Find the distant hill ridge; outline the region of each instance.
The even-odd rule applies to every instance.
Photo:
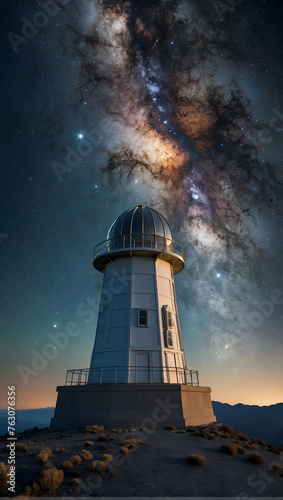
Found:
[[[274,446],[283,447],[283,403],[279,403],[268,406],[246,405],[240,403],[235,405],[213,401],[213,409],[218,421],[222,422],[242,432],[246,432],[250,437],[261,439],[274,445]],[[18,433],[33,427],[41,428],[49,426],[50,420],[55,412],[53,407],[35,409],[17,410],[16,414],[17,424],[16,429]],[[0,410],[0,435],[7,433],[7,410]]]
[[[214,412],[218,420],[242,432],[246,433],[251,437],[261,439],[274,445],[274,446],[283,447],[283,403],[279,403],[268,406],[247,405],[241,404],[231,405],[224,403],[213,401],[213,406]]]

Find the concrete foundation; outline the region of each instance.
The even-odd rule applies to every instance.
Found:
[[[209,387],[205,387],[176,384],[90,384],[83,386],[57,386],[58,397],[54,416],[51,420],[50,430],[67,430],[83,428],[87,425],[102,424],[107,428],[139,426],[150,429],[161,428],[171,425],[177,426],[202,425],[217,421],[213,411]]]

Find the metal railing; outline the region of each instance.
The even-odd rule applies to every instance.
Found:
[[[91,369],[82,369],[68,370],[66,376],[65,385],[86,385],[90,383],[97,383],[101,385],[107,383],[117,384],[123,383],[127,384],[132,383],[138,384],[139,383],[169,383],[167,384],[175,383],[195,386],[199,386],[199,372],[196,370],[192,370],[176,367],[165,368],[159,367],[118,366],[118,367],[111,366],[109,367],[102,367]]]
[[[176,254],[184,259],[184,251],[181,245],[171,239],[156,235],[150,234],[139,233],[137,234],[130,234],[113,237],[98,244],[94,249],[94,259],[95,259],[104,254],[121,250],[143,248],[155,250],[162,252],[167,252]]]

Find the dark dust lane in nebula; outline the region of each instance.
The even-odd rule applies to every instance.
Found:
[[[261,158],[267,142],[276,134],[275,124],[261,123],[257,120],[248,95],[238,76],[239,68],[245,68],[249,62],[245,47],[252,40],[261,40],[260,25],[255,22],[251,31],[245,24],[246,17],[251,15],[252,4],[240,7],[222,24],[211,2],[175,1],[136,1],[107,1],[85,2],[83,9],[88,7],[89,17],[87,23],[74,32],[74,45],[81,62],[81,71],[78,89],[78,103],[85,99],[94,105],[99,102],[104,114],[108,132],[106,149],[108,160],[102,169],[113,187],[121,178],[125,184],[138,177],[149,189],[147,203],[157,208],[169,218],[188,255],[189,266],[178,283],[187,306],[188,321],[193,320],[195,303],[203,313],[204,334],[219,361],[239,358],[244,353],[253,352],[256,331],[245,319],[254,308],[253,302],[257,294],[254,279],[262,252],[260,231],[258,227],[259,208],[277,210],[276,203],[282,187],[270,162]]]

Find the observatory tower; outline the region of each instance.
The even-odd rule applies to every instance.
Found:
[[[154,209],[144,206],[137,206],[126,211],[115,220],[108,232],[106,240],[95,247],[93,266],[104,274],[95,341],[89,369],[68,370],[65,385],[57,388],[58,398],[54,417],[51,421],[51,429],[70,429],[100,423],[106,427],[138,425],[145,427],[147,421],[154,419],[156,408],[164,412],[164,420],[157,416],[156,425],[179,425],[200,425],[215,421],[210,396],[210,388],[199,386],[198,371],[188,370],[180,330],[175,290],[174,275],[181,271],[185,264],[183,247],[174,241],[172,229],[166,219]]]

